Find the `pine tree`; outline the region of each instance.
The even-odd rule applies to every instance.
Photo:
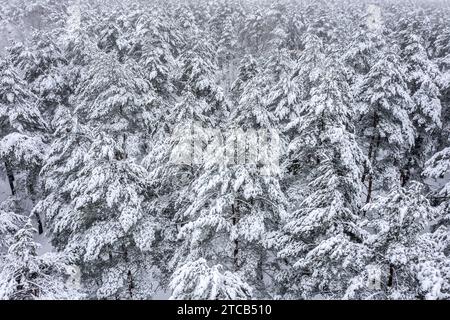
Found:
[[[0,299],[13,300],[58,299],[77,299],[83,297],[78,291],[67,286],[64,279],[68,265],[64,261],[63,257],[51,253],[40,256],[37,254],[38,244],[34,242],[33,235],[36,231],[29,220],[24,227],[17,232],[14,237],[14,242],[10,247],[0,270]]]
[[[332,3],[329,5],[324,2],[326,1],[318,1],[307,5],[305,9],[305,22],[306,32],[313,35],[317,37],[324,43],[328,43],[335,39],[333,32],[336,28],[334,19],[333,18],[333,13],[335,9]]]
[[[15,212],[18,208],[16,199],[11,197],[6,199],[0,203],[0,255],[4,253],[9,247],[12,243],[13,237],[20,228],[24,225],[25,221],[25,217]],[[0,266],[1,264],[3,258],[0,258]]]
[[[409,115],[413,107],[413,103],[408,90],[404,72],[399,62],[397,54],[393,52],[386,52],[377,56],[378,60],[361,82],[356,93],[359,101],[358,111],[361,123],[360,134],[364,148],[367,148],[367,154],[368,162],[362,178],[362,182],[367,182],[367,192],[366,203],[371,200],[374,187],[374,176],[378,177],[375,182],[381,186],[397,183],[395,170],[404,156],[414,145],[415,132]]]
[[[435,186],[434,187],[430,180],[429,184],[432,189],[432,196],[434,196],[435,204],[440,206],[441,215],[438,222],[438,225],[448,225],[450,222],[450,203],[449,199],[450,189],[450,184],[445,179],[449,173],[450,169],[450,148],[446,148],[434,154],[425,164],[425,168],[422,174],[425,178],[436,180]]]
[[[174,9],[174,16],[177,17],[177,25],[179,32],[182,44],[182,50],[190,42],[192,37],[196,35],[200,30],[199,24],[195,18],[193,11],[187,4],[179,3]]]
[[[153,214],[168,227],[161,231],[161,243],[158,253],[165,265],[165,274],[172,273],[177,261],[172,258],[177,247],[176,238],[179,231],[179,225],[174,221],[175,215],[187,205],[190,185],[201,170],[203,149],[210,138],[210,133],[217,128],[219,118],[227,112],[227,104],[224,98],[222,89],[216,84],[214,79],[216,70],[215,56],[209,43],[194,37],[192,47],[188,47],[178,58],[180,69],[175,81],[177,100],[172,106],[168,104],[161,105],[157,126],[152,135],[152,139],[149,146],[150,151],[143,161],[149,173],[148,180],[156,196],[152,198],[150,205]]]
[[[358,30],[354,35],[344,56],[345,61],[350,68],[352,73],[351,79],[357,87],[362,76],[368,75],[370,70],[375,64],[380,53],[386,45],[385,40],[387,31],[383,29],[377,29],[369,26],[366,21],[359,26]],[[363,16],[366,20],[367,16]]]
[[[239,41],[246,49],[247,53],[251,54],[255,54],[264,50],[267,44],[265,41],[267,38],[266,34],[263,32],[267,30],[266,22],[265,24],[264,14],[260,8],[258,8],[251,14],[246,15],[243,24],[242,28],[239,34]]]
[[[450,52],[450,47],[449,43],[450,35],[450,29],[447,25],[443,30],[439,30],[439,33],[436,38],[433,44],[435,48],[434,56],[443,67],[448,66],[448,59]]]
[[[285,48],[288,35],[286,31],[286,24],[287,8],[285,3],[278,1],[272,4],[267,8],[267,12],[265,12],[265,24],[267,27],[268,38],[267,43],[268,48],[273,50]]]
[[[450,29],[447,25],[442,26],[438,24],[441,28],[438,27],[436,39],[433,43],[435,47],[434,57],[434,61],[439,67],[441,74],[438,80],[440,91],[440,98],[442,109],[441,119],[443,126],[439,141],[439,148],[442,149],[447,147],[448,141],[450,134],[449,122],[450,116],[450,49],[449,41],[450,37]]]
[[[172,93],[173,89],[173,80],[175,65],[175,59],[172,47],[172,42],[177,41],[178,35],[173,31],[168,29],[160,17],[153,15],[148,15],[144,14],[139,19],[135,28],[130,35],[134,42],[131,46],[131,55],[136,57],[136,60],[142,63],[143,68],[148,79],[152,84],[156,91],[165,99],[173,100]]]
[[[224,101],[223,90],[215,84],[214,77],[217,70],[217,65],[216,54],[214,51],[214,47],[209,39],[204,39],[200,33],[193,36],[192,42],[188,48],[182,53],[178,59],[180,64],[180,72],[177,78],[178,86],[178,93],[186,92],[190,92],[199,98],[203,98],[210,104],[218,105]]]
[[[310,92],[315,81],[316,81],[325,58],[324,51],[324,46],[322,40],[318,37],[310,33],[306,33],[303,38],[304,48],[299,59],[294,68],[293,76],[299,89],[301,95],[300,97],[301,101],[307,101],[310,97]]]
[[[288,9],[288,22],[286,28],[286,44],[288,50],[300,50],[302,47],[302,41],[301,36],[303,33],[305,28],[303,20],[300,14],[290,6]]]
[[[233,20],[231,16],[228,16],[224,22],[223,31],[218,41],[218,54],[220,58],[219,66],[223,66],[234,58],[236,53],[237,37],[235,28],[233,24]]]
[[[10,52],[11,58],[14,63],[24,74],[24,79],[28,85],[28,87],[39,99],[38,107],[46,120],[50,125],[55,110],[59,105],[67,103],[68,96],[71,90],[68,86],[64,73],[67,62],[62,52],[58,43],[55,39],[56,35],[52,33],[35,32],[31,42],[27,47],[22,44],[18,44],[10,48]]]
[[[429,201],[421,194],[422,186],[418,183],[414,183],[406,189],[396,186],[385,196],[380,196],[372,203],[368,204],[363,208],[368,219],[364,224],[367,229],[374,231],[366,238],[365,243],[371,250],[371,258],[364,271],[354,279],[346,294],[346,298],[397,299],[440,299],[448,297],[449,281],[449,272],[448,267],[443,267],[447,261],[442,244],[438,242],[443,230],[433,234],[425,232],[428,226],[436,217],[436,210],[431,207]]]
[[[65,55],[67,62],[65,77],[66,82],[68,87],[75,88],[79,85],[82,70],[89,64],[91,59],[95,56],[96,47],[89,34],[88,26],[81,26],[71,31],[71,32],[65,39],[64,43]],[[70,102],[58,105],[57,109],[70,107]],[[52,122],[52,126],[54,130],[57,130],[58,125]],[[59,111],[55,110],[55,114]]]
[[[291,159],[295,159],[303,165],[298,175],[305,177],[306,195],[297,194],[294,189],[288,190],[290,198],[302,197],[284,221],[282,240],[279,245],[279,257],[288,260],[295,271],[280,274],[280,286],[283,294],[311,298],[319,294],[324,298],[341,297],[354,270],[360,268],[366,253],[361,243],[364,232],[358,225],[358,211],[360,204],[362,166],[364,157],[356,141],[352,126],[353,114],[351,93],[343,73],[340,61],[331,55],[327,60],[310,91],[310,100],[300,115],[296,129],[299,135],[290,143]]]
[[[232,299],[271,298],[310,299],[449,299],[449,194],[450,80],[449,11],[439,3],[415,2],[413,7],[400,2],[317,1],[283,0],[257,2],[252,0],[178,1],[114,1],[0,0],[0,75],[0,162],[0,211],[0,276],[0,297],[14,299],[71,298],[80,296],[68,283],[79,280],[89,299],[146,299],[167,295],[174,299]],[[54,254],[30,255],[33,266],[50,265],[17,278],[11,275],[24,264],[20,254],[35,251],[30,226],[24,227],[25,219],[43,216],[36,241],[50,240]],[[13,243],[17,231],[30,239]],[[424,182],[423,190],[415,181]]]
[[[425,162],[435,150],[436,146],[436,142],[435,135],[442,126],[441,117],[441,103],[439,99],[440,94],[438,85],[439,73],[437,66],[429,60],[427,53],[422,45],[423,41],[421,38],[411,33],[412,31],[407,29],[408,33],[403,35],[403,47],[402,54],[404,62],[406,65],[406,79],[414,105],[411,111],[411,117],[416,130],[416,134],[414,146],[410,153],[409,158],[402,169],[401,180],[402,187],[406,184],[412,175],[415,180],[417,180]]]
[[[272,87],[268,95],[267,100],[268,107],[280,123],[289,123],[295,115],[295,111],[299,104],[301,97],[301,93],[298,86],[297,87],[296,79],[293,75],[294,64],[287,50],[278,50],[269,59],[263,71],[268,74],[269,82]]]
[[[238,54],[236,28],[233,23],[234,23],[232,16],[228,16],[224,23],[223,32],[222,32],[217,45],[218,49],[217,55],[218,57],[218,65],[222,72],[222,81],[223,81],[225,90],[227,91],[231,90],[232,82],[235,77],[236,68],[235,64],[236,58]]]
[[[259,72],[259,69],[256,61],[252,55],[245,55],[240,62],[238,69],[238,74],[236,78],[231,87],[231,93],[232,99],[236,102],[238,101],[242,93],[244,85]]]
[[[2,60],[0,66],[0,80],[1,88],[0,113],[2,128],[2,132],[1,139],[11,133],[28,134],[41,131],[46,128],[46,124],[40,112],[36,106],[35,96],[28,90],[26,84],[22,81],[14,67],[8,61]]]
[[[151,292],[133,292],[139,279],[145,280],[146,274],[143,270],[148,262],[145,253],[151,247],[150,243],[154,233],[146,228],[152,225],[153,218],[145,214],[146,170],[137,163],[141,144],[139,136],[152,125],[152,118],[149,109],[153,101],[150,83],[138,76],[132,64],[121,64],[112,56],[99,52],[85,72],[77,90],[77,98],[74,102],[77,107],[74,112],[81,126],[83,136],[78,138],[73,131],[71,144],[63,146],[56,144],[56,151],[63,153],[52,159],[55,173],[49,172],[50,178],[56,174],[58,180],[66,177],[70,178],[61,190],[57,182],[51,185],[46,199],[40,206],[44,211],[49,209],[53,243],[72,255],[80,265],[88,280],[101,280],[99,286],[94,286],[96,297],[111,298],[151,296]],[[69,166],[61,168],[54,165],[67,157]],[[81,163],[70,162],[81,158]]]
[[[12,196],[16,194],[16,182],[14,171],[21,171],[26,173],[25,189],[33,203],[36,196],[36,192],[35,188],[37,176],[43,161],[46,145],[42,133],[46,130],[47,125],[36,105],[36,98],[28,89],[25,83],[20,78],[13,66],[7,61],[0,61],[0,125],[2,129],[0,137],[0,157],[4,162]],[[39,224],[39,232],[42,233],[43,229],[39,216],[36,216]]]
[[[204,259],[213,265],[222,265],[226,273],[234,270],[247,283],[257,289],[258,296],[266,296],[271,294],[263,280],[263,274],[270,266],[267,250],[268,240],[267,233],[277,228],[279,216],[283,211],[285,201],[279,185],[279,171],[277,165],[277,142],[274,116],[270,114],[263,99],[264,85],[264,77],[250,79],[245,85],[237,107],[231,112],[229,124],[223,136],[219,133],[215,144],[213,144],[201,172],[193,182],[188,207],[177,216],[183,224],[179,236],[183,242],[176,257],[180,262],[175,276],[199,259]]]
[[[289,148],[287,151],[286,160],[283,164],[288,173],[296,174],[299,166],[299,159],[294,155],[296,151],[302,148],[301,144],[296,144],[299,140],[296,128],[300,120],[300,116],[306,109],[308,102],[311,97],[311,91],[318,78],[325,56],[323,43],[317,36],[309,34],[305,34],[304,39],[304,49],[299,59],[294,66],[292,74],[290,77],[294,87],[293,90],[295,94],[295,102],[288,103],[292,110],[283,109],[282,113],[293,114],[293,118],[283,130],[286,137],[290,144]]]
[[[174,275],[171,285],[173,291],[171,299],[194,300],[231,300],[248,299],[251,295],[251,288],[235,274],[229,271],[222,272],[222,265],[216,265],[210,268],[204,258],[187,264],[182,268],[178,269]]]
[[[101,13],[101,16],[96,27],[96,32],[98,35],[97,45],[99,49],[107,53],[110,53],[117,56],[117,59],[122,62],[126,59],[126,54],[130,49],[130,45],[126,37],[127,31],[127,26],[124,20],[125,18],[123,12],[119,11],[113,11],[114,9],[118,10],[121,4],[119,3],[116,8],[112,8],[112,12]]]

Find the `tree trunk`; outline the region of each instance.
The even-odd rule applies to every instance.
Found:
[[[238,259],[239,253],[239,240],[236,238],[234,241],[233,262],[234,267],[235,271],[238,271],[239,267],[239,263]],[[239,214],[238,210],[237,203],[236,204],[232,204],[232,222],[233,226],[237,226],[237,225],[239,221]],[[238,163],[238,154],[237,131],[236,134],[234,142],[234,157],[235,165],[239,164]]]
[[[245,144],[244,149],[245,147],[244,154],[244,165],[247,165],[248,163],[249,151],[248,136],[248,132],[244,132],[245,142]]]
[[[264,284],[264,273],[263,268],[264,264],[263,261],[265,261],[265,253],[263,250],[260,258],[258,262],[257,269],[257,279],[263,288]],[[261,289],[263,289],[262,287]]]
[[[39,235],[43,234],[43,226],[42,221],[39,214],[36,211],[35,213],[35,217],[37,221],[38,227],[38,233]]]
[[[390,265],[389,268],[389,275],[387,285],[388,287],[392,287],[393,283],[394,269],[393,265]]]
[[[14,180],[15,180],[13,171],[8,161],[5,161],[5,166],[6,172],[8,179],[11,192],[12,195],[16,195],[15,194]]]
[[[367,192],[366,203],[369,203],[371,201],[371,197],[373,185],[373,178],[372,174],[370,174],[368,180],[368,187]]]
[[[375,132],[373,132],[371,137],[369,146],[368,155],[368,161],[371,162],[373,157],[375,141],[376,141],[376,137]],[[378,123],[378,114],[376,113],[374,113],[372,127],[374,131],[377,127]],[[368,175],[368,164],[366,164],[364,170],[361,181],[364,183],[367,175]]]
[[[237,140],[238,138],[238,133],[236,130],[234,134],[234,139],[233,143],[234,147],[234,153],[233,155],[234,165],[237,165],[238,163],[238,144]]]
[[[192,120],[191,127],[191,159],[190,163],[192,172],[192,175],[194,175],[194,171],[195,153],[195,130],[193,121]]]
[[[127,283],[128,281],[127,289],[130,299],[133,299],[133,297],[134,282],[131,270],[128,270],[127,275]],[[124,261],[127,265],[129,261],[127,249],[126,250],[125,246],[122,246],[124,255]]]
[[[232,74],[233,63],[231,59],[229,59],[227,66],[227,74],[228,72],[227,79],[227,92],[231,92],[232,82],[233,75]]]
[[[422,172],[423,168],[423,163],[420,159],[419,161],[415,163],[413,153],[414,154],[415,152],[416,156],[421,154],[422,147],[423,141],[424,139],[419,135],[415,140],[414,144],[414,148],[412,152],[413,154],[410,153],[410,155],[408,161],[403,169],[401,169],[400,174],[400,179],[401,187],[403,187],[410,181],[411,177],[411,168],[415,165],[417,165]]]
[[[238,259],[239,253],[239,240],[236,238],[234,241],[233,261],[233,263],[235,271],[238,271],[239,267],[239,263]],[[232,220],[233,226],[236,226],[239,220],[239,214],[238,209],[233,203],[232,208],[232,212],[233,216]]]
[[[373,132],[371,137],[370,146],[369,144],[368,159],[369,163],[365,166],[364,172],[362,178],[362,182],[364,182],[366,178],[367,175],[369,175],[367,192],[366,203],[370,203],[372,194],[373,186],[373,174],[368,172],[368,165],[372,164],[376,161],[376,156],[377,150],[379,146],[381,138],[379,133],[375,135],[375,129],[377,128],[379,120],[378,115],[377,113],[374,113],[373,120]]]
[[[129,269],[127,277],[128,283],[128,292],[131,299],[133,299],[133,295],[134,283],[132,274],[130,270]]]
[[[407,167],[401,170],[400,175],[400,183],[401,187],[404,187],[407,183],[409,181],[410,175],[409,168],[409,164]]]
[[[34,206],[36,202],[35,192],[35,188],[34,187],[37,179],[38,173],[35,169],[32,169],[29,174],[27,178],[27,190],[30,197],[30,199],[33,205]],[[35,217],[38,225],[38,233],[41,234],[43,233],[43,226],[42,221],[38,212],[34,212]]]
[[[371,200],[373,188],[373,175],[371,172],[369,175],[366,203],[369,203]],[[373,164],[376,158],[376,152],[379,146],[381,138],[379,134],[378,135],[376,140],[376,144],[371,155],[371,159],[368,159],[372,162]]]

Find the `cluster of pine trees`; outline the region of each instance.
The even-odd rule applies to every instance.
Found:
[[[0,299],[150,299],[163,296],[175,299],[450,299],[450,8],[445,1],[408,1],[204,0],[198,1],[0,0],[0,31],[9,44],[0,50],[0,173],[9,195],[0,201]],[[282,151],[276,161],[262,161],[257,149],[257,161],[249,161],[247,155],[255,144],[251,131],[270,132]],[[214,151],[199,161],[173,162],[172,155],[182,144],[187,154],[201,154],[210,144],[212,130],[230,145],[243,145],[244,155],[227,156],[224,144],[212,144]],[[53,250],[39,251],[41,233],[50,240]]]

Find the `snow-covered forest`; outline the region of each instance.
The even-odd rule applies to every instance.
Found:
[[[309,1],[305,0],[117,0],[0,0],[0,299],[450,299],[450,1],[352,0]]]

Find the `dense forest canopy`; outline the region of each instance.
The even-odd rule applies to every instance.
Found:
[[[318,299],[450,299],[450,1],[399,1],[208,0],[120,1],[90,0],[0,0],[0,299]]]

